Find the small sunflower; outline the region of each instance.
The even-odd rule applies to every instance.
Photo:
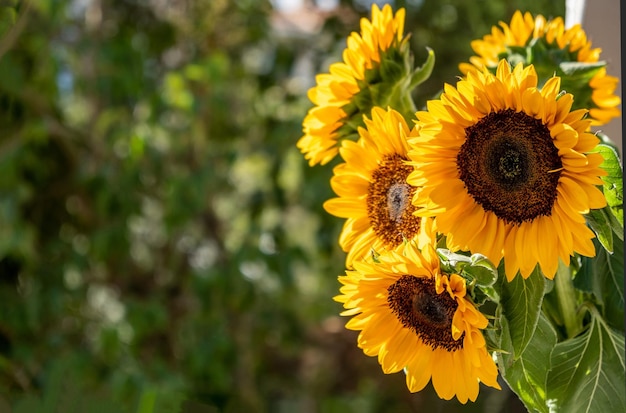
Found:
[[[409,243],[402,254],[392,251],[377,256],[376,262],[355,261],[353,271],[346,271],[346,275],[338,278],[343,285],[334,300],[343,303],[345,310],[341,315],[354,317],[345,325],[348,329],[360,331],[357,345],[369,356],[377,356],[383,371],[387,374],[405,370],[407,386],[412,393],[422,390],[431,379],[433,386],[439,397],[448,400],[456,396],[460,402],[475,401],[479,392],[479,383],[500,389],[497,380],[497,369],[486,348],[486,343],[481,331],[489,322],[466,296],[466,282],[459,274],[441,274],[438,257],[430,243],[419,252],[414,243]]]
[[[422,189],[414,195],[413,204],[426,207],[416,212],[420,215],[436,214],[436,224],[439,231],[447,235],[448,247],[482,253],[496,263],[504,256],[506,276],[510,280],[519,272],[526,279],[538,263],[546,277],[553,278],[560,258],[567,265],[574,252],[587,256],[594,256],[593,233],[586,225],[584,216],[590,209],[601,208],[607,204],[604,195],[596,186],[602,184],[600,176],[607,174],[598,166],[604,161],[600,154],[590,153],[600,140],[588,131],[590,120],[584,119],[587,110],[570,111],[573,99],[572,94],[560,94],[560,78],[554,77],[547,81],[540,91],[537,87],[537,76],[532,65],[525,67],[520,63],[512,71],[508,63],[502,59],[494,76],[488,70],[468,72],[467,79],[459,82],[456,88],[446,84],[441,99],[428,102],[428,111],[417,113],[420,135],[410,140],[409,158],[416,167],[406,181]]]
[[[415,189],[406,182],[406,178],[413,171],[413,167],[407,164],[408,138],[418,134],[416,128],[410,129],[402,115],[392,109],[385,110],[376,106],[372,111],[372,119],[364,118],[366,128],[359,128],[360,141],[343,141],[340,153],[345,162],[335,167],[331,185],[338,197],[329,200],[324,203],[325,210],[332,215],[346,219],[338,242],[347,255],[346,264],[349,268],[354,260],[366,258],[372,249],[378,251],[393,249],[416,237],[421,240],[427,239],[420,235],[421,219],[414,215],[415,208],[411,202]]]
[[[576,97],[573,109],[588,108],[593,125],[607,124],[611,119],[620,116],[619,106],[621,102],[620,98],[614,93],[618,83],[618,78],[606,74],[605,64],[599,61],[601,49],[592,47],[584,31],[579,24],[565,30],[563,18],[558,17],[547,21],[541,14],[534,17],[528,12],[522,15],[521,11],[516,11],[513,16],[510,25],[500,21],[500,27],[493,26],[491,33],[479,40],[472,41],[471,46],[478,55],[470,58],[470,64],[462,63],[459,67],[464,74],[473,69],[486,67],[495,70],[500,58],[507,58],[512,65],[522,60],[525,64],[533,64],[539,76],[539,86],[556,73],[562,80],[561,86]],[[575,63],[588,64],[589,75],[585,75]],[[567,74],[568,66],[577,71]]]
[[[400,8],[394,16],[390,5],[385,5],[381,11],[375,3],[372,7],[372,20],[361,19],[361,33],[354,32],[347,38],[347,47],[343,52],[343,61],[330,65],[329,73],[319,74],[316,78],[316,85],[308,91],[308,97],[315,106],[310,109],[303,122],[303,135],[296,145],[309,161],[309,165],[325,164],[332,160],[338,152],[337,141],[355,136],[356,128],[352,125],[361,123],[360,113],[368,113],[371,108],[371,97],[367,96],[360,101],[369,102],[370,107],[359,107],[357,100],[363,89],[367,92],[367,86],[375,75],[368,75],[368,71],[375,69],[381,64],[385,54],[392,49],[397,49],[406,42],[403,38],[405,10]]]

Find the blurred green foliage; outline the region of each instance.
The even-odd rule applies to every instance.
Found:
[[[358,28],[358,18],[370,14],[362,2],[342,1],[337,10],[301,12],[297,19],[279,14],[268,1],[242,0],[167,1],[105,0],[82,1],[32,0],[0,0],[0,412],[307,412],[514,411],[520,407],[513,393],[482,390],[478,403],[465,406],[438,400],[430,387],[415,396],[407,392],[402,374],[384,376],[375,358],[367,358],[356,346],[356,333],[344,329],[339,305],[333,301],[345,257],[336,244],[342,221],[326,214],[320,205],[333,195],[328,182],[333,168],[309,168],[294,144],[301,135],[301,121],[311,104],[305,96],[314,76],[339,59],[347,35]],[[426,58],[426,45],[435,50],[437,62],[431,79],[418,90],[416,102],[423,102],[459,76],[457,65],[473,54],[468,42],[487,33],[500,20],[508,21],[516,8],[550,16],[564,14],[564,1],[416,0],[396,3],[407,8],[407,27],[418,65]]]

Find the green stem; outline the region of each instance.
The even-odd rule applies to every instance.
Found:
[[[568,339],[575,336],[582,330],[582,324],[577,314],[578,308],[575,289],[573,285],[570,269],[559,260],[559,264],[555,278],[555,288],[560,312],[563,318]]]

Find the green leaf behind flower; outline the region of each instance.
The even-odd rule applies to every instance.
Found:
[[[580,82],[588,83],[595,74],[602,68],[606,66],[606,62],[602,61],[596,62],[564,61],[559,63],[559,68],[561,71],[568,79],[582,81]]]
[[[611,210],[609,206],[602,209],[592,210],[587,214],[585,216],[588,225],[594,232],[598,240],[604,249],[610,253],[613,253],[613,237],[615,233],[619,238],[623,239],[623,228]]]
[[[594,152],[600,153],[603,157],[605,161],[599,166],[607,172],[607,176],[602,177],[603,185],[603,191],[606,198],[608,207],[623,228],[624,223],[623,218],[623,172],[618,153],[611,145],[601,143],[595,148]],[[621,233],[621,231],[616,232]]]
[[[412,73],[409,88],[410,92],[416,87],[428,79],[430,76],[434,67],[435,61],[435,54],[433,49],[427,48],[428,52],[428,55],[427,59],[422,66],[418,68]]]
[[[614,250],[612,254],[601,248],[598,241],[594,240],[597,253],[595,258],[583,257],[581,267],[574,280],[575,287],[593,294],[595,301],[602,309],[602,313],[607,323],[614,328],[624,331],[624,257],[623,240],[616,238],[614,244]]]
[[[509,386],[518,396],[529,411],[535,411],[543,413],[550,412],[546,403],[547,381],[552,351],[557,341],[556,332],[544,315],[540,314],[535,332],[521,356],[515,359],[513,355],[513,350],[508,324],[505,318],[501,326],[507,332],[502,334],[501,349],[505,351],[498,353],[498,364],[500,372]]]
[[[505,319],[510,332],[511,348],[514,350],[512,356],[514,360],[521,357],[526,347],[534,335],[540,313],[546,283],[543,275],[537,266],[526,280],[519,274],[510,282],[503,276],[497,284],[500,290],[500,294],[499,315],[501,319]],[[507,332],[503,331],[503,335]]]
[[[567,340],[556,345],[552,353],[551,362],[552,368],[548,374],[547,387],[547,397],[550,411],[571,413],[586,412],[626,412],[626,393],[624,389],[625,371],[624,348],[624,336],[619,332],[609,327],[595,308],[591,308],[592,319],[588,330],[581,336]]]

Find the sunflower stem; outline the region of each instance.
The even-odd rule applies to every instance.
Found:
[[[557,296],[558,303],[561,314],[563,318],[568,339],[574,337],[581,331],[582,325],[577,313],[578,308],[575,290],[569,267],[564,264],[559,260],[558,268],[555,277],[555,286],[554,286]]]

